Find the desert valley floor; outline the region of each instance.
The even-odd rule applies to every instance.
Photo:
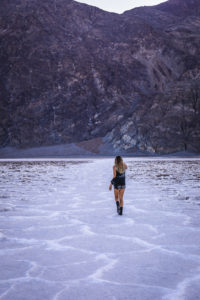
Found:
[[[200,159],[156,158],[125,158],[128,167],[127,174],[127,186],[124,198],[124,216],[117,215],[113,194],[108,188],[112,175],[113,158],[94,158],[82,159],[0,160],[0,300],[119,300],[196,300],[200,298]]]

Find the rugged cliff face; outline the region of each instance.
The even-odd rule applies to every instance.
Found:
[[[0,143],[3,147],[8,146],[27,147],[87,141],[102,137],[102,143],[110,144],[115,152],[134,152],[140,150],[152,153],[167,153],[184,150],[200,152],[200,26],[199,0],[171,0],[166,3],[153,7],[138,8],[119,15],[105,12],[99,9],[70,0],[19,0],[3,1],[0,16],[0,102]]]

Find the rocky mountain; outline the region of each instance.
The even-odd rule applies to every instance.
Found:
[[[107,146],[114,153],[134,153],[140,151],[152,153],[168,153],[185,150],[200,153],[200,0],[171,0],[153,7],[143,7],[131,10],[120,15],[103,11],[97,8],[70,0],[2,0],[0,16],[0,147],[13,146],[22,148],[75,143],[80,146],[97,153]]]

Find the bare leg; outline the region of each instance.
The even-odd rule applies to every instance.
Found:
[[[119,189],[120,203],[120,207],[123,207],[123,194],[124,196],[125,189],[121,189],[120,191]]]
[[[119,202],[119,190],[115,189],[114,188],[114,193],[116,203],[118,200]]]
[[[117,213],[119,214],[120,205],[119,198],[119,190],[115,189],[114,189],[115,203],[116,201]]]

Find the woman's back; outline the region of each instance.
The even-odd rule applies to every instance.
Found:
[[[115,164],[113,167],[113,178],[110,185],[109,189],[111,190],[112,188],[112,183],[114,186],[114,191],[115,199],[117,207],[117,211],[119,215],[122,215],[123,213],[123,195],[126,187],[125,182],[125,170],[127,169],[127,165],[123,162],[123,160],[121,156],[116,156],[115,160]]]
[[[125,177],[125,169],[121,174],[117,169],[116,171],[116,177]]]

